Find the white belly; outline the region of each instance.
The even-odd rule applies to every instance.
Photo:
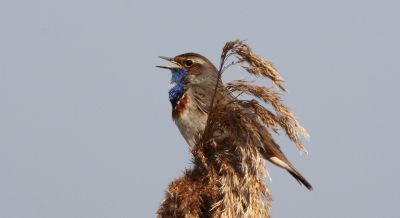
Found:
[[[191,149],[195,148],[196,144],[199,140],[200,139],[204,129],[207,119],[207,115],[203,112],[198,110],[193,104],[189,101],[186,105],[186,109],[177,115],[172,118],[175,122],[182,135],[185,139]]]

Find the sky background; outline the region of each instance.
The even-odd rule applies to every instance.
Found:
[[[201,53],[217,65],[222,47],[227,40],[245,39],[255,51],[274,63],[285,80],[289,92],[283,100],[295,111],[303,125],[310,131],[311,139],[306,144],[310,155],[301,157],[292,144],[282,137],[277,139],[292,162],[314,186],[315,190],[310,192],[300,185],[286,172],[268,164],[273,181],[269,183],[273,199],[272,217],[343,218],[386,218],[399,217],[400,188],[399,137],[400,108],[399,95],[400,1],[339,0],[335,1],[304,0],[300,1],[188,1],[70,0],[66,1],[40,0],[0,0],[0,218],[77,218],[154,217],[169,183],[181,175],[184,169],[190,167],[190,155],[186,144],[171,119],[171,108],[167,95],[170,72],[153,67],[164,63],[157,55],[172,56],[190,51]],[[224,80],[237,79],[244,75],[231,70],[225,73]]]

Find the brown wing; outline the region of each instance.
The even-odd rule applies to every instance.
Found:
[[[277,166],[286,170],[298,181],[312,191],[312,186],[295,168],[290,162],[282,151],[279,145],[274,140],[269,132],[266,124],[262,122],[259,116],[255,111],[253,106],[258,103],[254,101],[235,100],[228,103],[224,106],[220,106],[215,112],[219,117],[217,124],[221,126],[219,130],[221,135],[226,136],[219,139],[226,139],[226,137],[231,137],[230,141],[232,141],[236,144],[247,144],[250,146],[256,146],[264,158]]]
[[[257,132],[260,137],[260,150],[264,158],[277,166],[287,170],[297,181],[307,187],[307,189],[311,190],[313,189],[311,185],[295,168],[290,162],[281,150],[279,145],[275,142],[271,135],[268,131],[268,129],[264,123],[260,121],[258,116],[255,111],[248,108],[243,107],[243,112],[253,120],[253,125],[257,127]]]

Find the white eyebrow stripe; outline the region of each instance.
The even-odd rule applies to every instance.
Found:
[[[204,64],[207,62],[202,59],[198,57],[189,57],[188,60],[191,60],[196,63],[200,64]]]

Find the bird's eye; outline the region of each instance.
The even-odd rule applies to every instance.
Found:
[[[188,67],[192,66],[193,62],[192,60],[186,60],[185,63],[186,66]]]

